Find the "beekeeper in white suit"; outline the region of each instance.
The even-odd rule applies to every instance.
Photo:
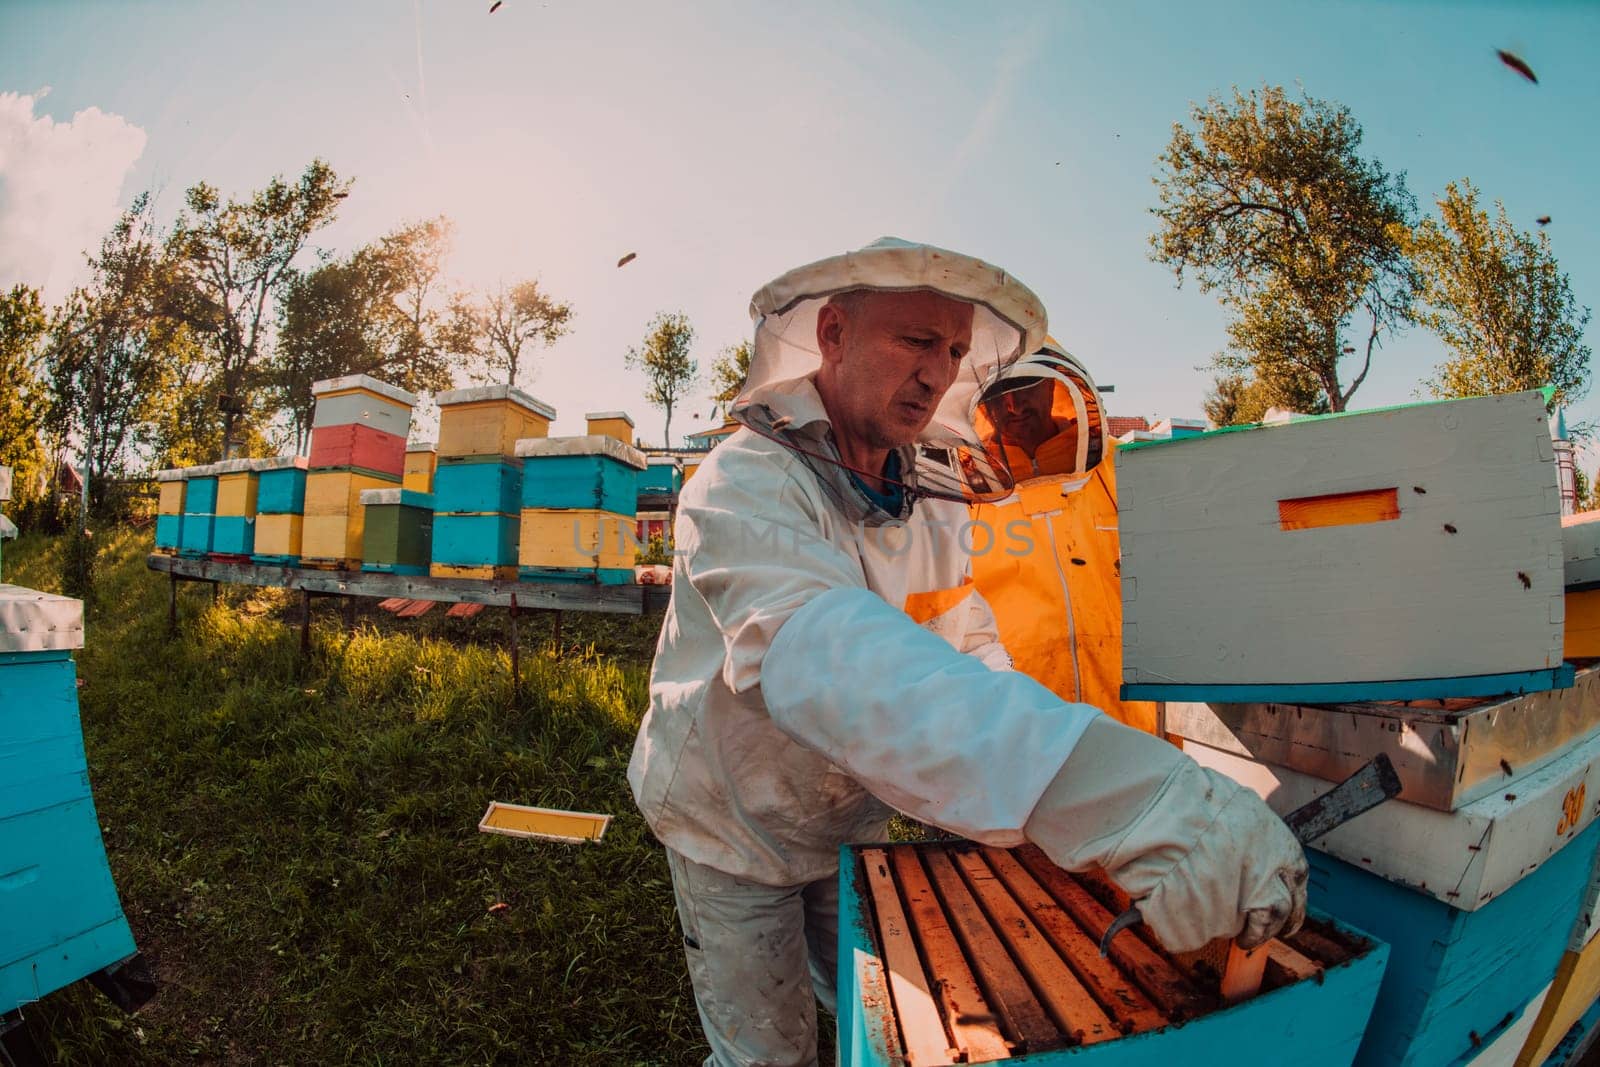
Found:
[[[964,500],[1009,490],[1003,464],[984,452],[969,422],[972,405],[988,376],[1044,340],[1046,314],[1032,291],[996,267],[962,254],[890,239],[792,271],[754,295],[755,345],[748,379],[732,411],[743,427],[711,452],[679,500],[672,593],[652,673],[649,704],[628,772],[635,799],[668,854],[694,992],[714,1065],[815,1063],[817,1000],[833,1011],[838,904],[836,882],[840,844],[883,839],[890,809],[998,847],[1031,841],[1069,870],[1098,864],[1137,901],[1149,926],[1176,952],[1231,934],[1248,947],[1302,921],[1307,867],[1295,838],[1254,794],[1199,766],[1163,740],[1122,726],[1088,705],[1069,704],[1009,666],[990,612],[967,578],[972,536]]]

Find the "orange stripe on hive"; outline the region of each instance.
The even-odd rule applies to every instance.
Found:
[[[1280,528],[1284,530],[1299,530],[1376,523],[1399,519],[1397,488],[1391,488],[1282,500],[1278,502]]]

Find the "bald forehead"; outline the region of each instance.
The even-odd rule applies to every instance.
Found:
[[[831,300],[851,317],[870,327],[891,328],[906,328],[917,326],[932,329],[964,348],[970,345],[975,308],[971,303],[928,290],[900,291],[857,290],[837,296]]]

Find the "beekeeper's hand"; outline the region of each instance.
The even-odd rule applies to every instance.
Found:
[[[1302,849],[1286,825],[1256,794],[1217,772],[1206,769],[1162,739],[1121,725],[1102,715],[1088,726],[1027,821],[1024,834],[1057,864],[1071,871],[1098,865],[1138,904],[1144,920],[1170,952],[1193,951],[1216,937],[1233,936],[1242,948],[1253,948],[1280,933],[1297,931],[1304,918],[1308,870]]]

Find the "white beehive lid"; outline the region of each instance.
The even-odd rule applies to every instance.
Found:
[[[572,436],[544,438],[529,438],[518,440],[515,445],[515,455],[522,458],[593,455],[603,455],[636,469],[643,470],[649,465],[643,452],[615,438],[604,435],[578,435]]]
[[[584,417],[588,421],[608,420],[615,419],[624,421],[631,427],[635,426],[634,420],[626,412],[620,411],[587,412]]]
[[[190,477],[190,468],[176,468],[158,471],[155,477],[158,482],[185,481]]]
[[[84,643],[82,601],[14,585],[0,584],[0,652],[11,653],[80,649]]]
[[[435,403],[442,408],[452,405],[499,400],[507,400],[548,420],[555,420],[556,410],[551,406],[515,388],[502,385],[484,385],[444,391],[435,395]]]
[[[257,469],[264,471],[290,469],[306,469],[308,465],[308,457],[295,455],[293,456],[283,456],[255,461],[262,465]]]
[[[314,396],[356,389],[365,390],[408,407],[414,407],[418,399],[415,395],[389,383],[383,382],[370,376],[357,374],[344,376],[320,381],[313,384],[312,391]]]

